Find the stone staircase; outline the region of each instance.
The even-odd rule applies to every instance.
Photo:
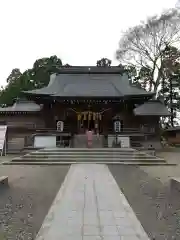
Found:
[[[78,163],[88,163],[109,164],[115,164],[138,165],[146,165],[150,166],[155,165],[168,165],[166,161],[151,155],[137,151],[133,149],[113,148],[98,148],[94,149],[94,148],[89,149],[85,148],[57,148],[53,149],[43,149],[36,151],[30,153],[23,156],[14,158],[9,162],[5,162],[2,164],[7,165],[11,164],[14,165],[62,165]]]

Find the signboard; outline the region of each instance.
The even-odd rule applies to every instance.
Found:
[[[118,136],[118,142],[122,143],[121,144],[121,148],[129,148],[130,146],[130,138],[127,136]]]
[[[119,133],[117,132],[121,132],[121,122],[119,121],[115,121],[114,124],[114,132]]]
[[[46,136],[35,136],[34,139],[34,147],[37,148],[55,148],[56,146],[56,136],[48,136],[44,135]]]
[[[0,150],[3,151],[4,146],[6,137],[7,126],[3,125],[0,125]],[[2,152],[1,153],[2,156]]]
[[[64,122],[62,121],[58,121],[57,124],[57,130],[61,132],[63,132],[64,128]]]

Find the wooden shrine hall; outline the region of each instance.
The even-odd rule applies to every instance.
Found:
[[[61,69],[58,74],[52,74],[48,86],[43,88],[24,92],[25,100],[18,100],[12,107],[4,108],[0,108],[0,120],[5,122],[8,128],[8,136],[9,142],[21,135],[24,140],[24,145],[33,145],[33,142],[43,142],[49,146],[57,145],[58,139],[68,139],[68,146],[75,147],[75,139],[81,136],[83,138],[87,131],[92,131],[94,136],[100,136],[101,142],[99,146],[103,147],[107,146],[111,147],[114,140],[117,136],[129,142],[129,146],[134,146],[138,143],[145,147],[152,142],[154,146],[159,146],[160,142],[160,134],[159,120],[161,116],[169,116],[169,112],[162,102],[157,100],[153,100],[154,92],[148,92],[131,84],[126,73],[122,74],[121,68],[117,67],[96,67],[73,67]]]

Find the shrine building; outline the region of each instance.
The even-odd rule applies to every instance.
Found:
[[[12,107],[0,108],[0,121],[6,125],[8,129],[7,134],[7,147],[10,151],[13,149],[19,150],[29,146],[36,147],[55,146],[60,146],[62,142],[66,142],[69,147],[81,147],[81,143],[77,144],[77,140],[84,137],[87,131],[92,131],[94,136],[99,136],[98,147],[111,147],[115,139],[122,139],[122,142],[128,140],[130,147],[138,148],[142,147],[146,148],[150,144],[156,148],[160,148],[160,128],[159,121],[161,116],[169,116],[170,114],[164,104],[158,100],[154,100],[154,92],[148,92],[131,84],[126,73],[122,73],[121,67],[96,67],[73,67],[61,69],[59,73],[51,75],[48,86],[42,88],[24,92],[25,100],[21,99],[16,101]],[[96,144],[92,146],[96,147]]]

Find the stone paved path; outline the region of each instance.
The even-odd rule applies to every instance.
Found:
[[[59,192],[58,193],[54,202],[40,230],[36,240],[95,240],[148,240],[148,237],[127,201],[125,197],[120,190],[117,185],[107,166],[106,165],[88,164],[77,164],[72,165]]]

